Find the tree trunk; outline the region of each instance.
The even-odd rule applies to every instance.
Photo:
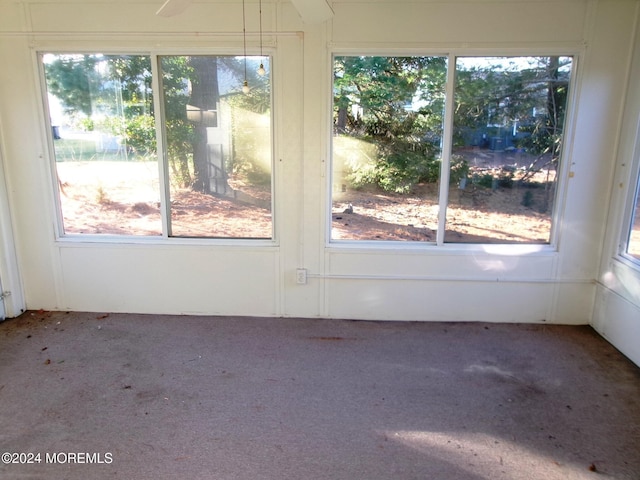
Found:
[[[219,89],[217,73],[217,58],[213,56],[195,56],[190,58],[190,64],[194,70],[192,78],[192,90],[189,102],[190,108],[194,107],[199,111],[194,121],[195,129],[195,140],[193,146],[194,178],[193,189],[205,193],[211,193],[209,178],[207,138],[207,127],[217,127],[217,114],[219,99]]]

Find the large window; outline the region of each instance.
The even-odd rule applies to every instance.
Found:
[[[75,54],[44,54],[43,60],[53,137],[63,230],[65,234],[81,234],[269,239],[273,237],[272,216],[271,108],[268,58],[225,56],[174,56]],[[153,92],[153,71],[158,71],[159,92]],[[258,62],[264,64],[265,75],[256,74]],[[244,78],[248,78],[249,92],[243,92]],[[157,70],[151,67],[157,60]]]
[[[332,216],[331,238],[335,240],[412,241],[441,243],[550,243],[572,63],[571,57],[415,57],[335,56],[334,61]],[[452,87],[447,89],[447,79],[453,79]]]

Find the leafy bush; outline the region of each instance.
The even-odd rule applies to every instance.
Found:
[[[478,173],[474,173],[472,177],[472,183],[476,185],[481,187],[490,189],[493,187],[494,179],[493,175],[489,173],[484,173],[482,174]]]
[[[498,186],[504,188],[512,188],[514,183],[513,173],[511,172],[503,172],[499,175],[498,180]]]
[[[136,153],[144,156],[156,154],[157,150],[156,145],[156,134],[154,117],[150,115],[140,115],[127,119],[125,123],[124,134],[128,146]]]
[[[528,208],[532,207],[534,203],[534,198],[533,193],[529,190],[528,190],[524,192],[522,201],[521,202],[522,205]]]
[[[398,193],[407,193],[418,183],[439,181],[440,159],[429,158],[420,153],[407,151],[400,153],[391,153],[385,156],[380,156],[377,161],[369,162],[364,162],[351,166],[351,170],[348,174],[346,179],[353,187],[358,188],[368,185],[375,185],[387,191],[392,191]]]
[[[450,184],[458,184],[462,178],[466,178],[468,174],[469,170],[469,165],[467,161],[462,156],[458,155],[452,155],[450,162]]]
[[[78,123],[79,126],[82,131],[89,132],[94,131],[95,127],[95,125],[93,119],[89,117],[84,117],[79,120]]]

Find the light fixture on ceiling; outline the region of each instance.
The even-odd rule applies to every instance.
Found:
[[[260,53],[261,61],[259,67],[257,71],[258,75],[263,76],[266,72],[262,61],[263,55],[263,42],[262,19],[262,0],[259,0],[259,26],[260,48]]]
[[[243,31],[243,46],[244,52],[243,50],[244,56],[244,80],[242,88],[243,93],[247,94],[250,90],[247,79],[247,62],[246,39],[246,28],[245,5],[245,0],[242,0],[242,9]]]

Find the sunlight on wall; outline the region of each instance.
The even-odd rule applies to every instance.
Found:
[[[535,254],[543,251],[549,247],[541,244],[516,244],[510,245],[502,244],[487,244],[482,246],[483,255],[479,256],[474,256],[474,262],[480,269],[486,272],[503,272],[516,271],[521,263],[521,256]]]
[[[475,257],[474,260],[475,264],[482,270],[486,272],[504,272],[511,271],[516,269],[519,263],[518,259],[513,257],[507,260],[501,259],[494,259],[485,257],[479,258]]]
[[[604,273],[602,277],[602,282],[606,287],[616,291],[624,291],[636,304],[640,304],[640,284],[637,279],[637,275],[628,269],[622,268],[618,268],[614,271],[609,271]]]
[[[517,256],[518,255],[526,255],[540,252],[549,247],[541,244],[520,244],[516,245],[494,244],[483,245],[483,251],[489,254]]]

